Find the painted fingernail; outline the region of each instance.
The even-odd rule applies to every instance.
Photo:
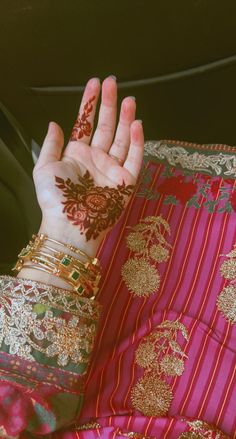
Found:
[[[115,75],[109,75],[109,77],[112,77],[116,82],[117,79]]]

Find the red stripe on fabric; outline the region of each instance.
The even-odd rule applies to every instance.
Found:
[[[165,428],[166,430],[165,434],[164,434],[163,439],[166,439],[168,434],[169,434],[170,431],[173,423],[174,422],[174,418],[172,418],[170,422],[171,423],[168,423],[166,427],[168,428]],[[162,433],[163,435],[164,431],[163,429],[163,433]]]
[[[100,396],[102,385],[103,378],[104,372],[104,368],[101,372],[101,376],[99,384],[99,389],[97,395],[96,402],[95,417],[98,417],[99,415],[99,402]]]
[[[145,430],[144,435],[148,435],[148,432],[151,425],[152,419],[153,418],[149,419],[148,423]]]
[[[116,410],[114,409],[113,400],[115,394],[118,388],[120,383],[121,369],[121,362],[123,358],[124,353],[122,352],[120,355],[120,357],[118,363],[117,378],[117,382],[116,386],[113,391],[109,399],[109,403],[110,407],[113,412],[114,416],[116,414]]]

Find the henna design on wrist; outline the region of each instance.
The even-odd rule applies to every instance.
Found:
[[[128,196],[133,192],[134,185],[128,185],[126,186],[124,182],[116,188],[95,186],[92,178],[88,170],[87,170],[83,176],[77,176],[81,184],[74,184],[69,177],[66,181],[59,177],[55,176],[56,186],[61,189],[66,200],[61,202],[61,204],[65,205],[62,212],[67,214],[68,221],[72,221],[72,225],[77,225],[82,232],[81,234],[85,234],[87,242],[92,238],[96,239],[102,231],[103,231],[114,225],[121,215],[125,205],[125,195]]]
[[[70,141],[76,141],[83,137],[85,134],[85,136],[89,136],[90,135],[92,130],[92,126],[90,122],[87,119],[93,108],[93,107],[92,103],[96,96],[93,96],[85,103],[82,115],[79,114],[72,130]]]

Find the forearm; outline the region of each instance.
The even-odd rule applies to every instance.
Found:
[[[103,239],[104,238],[100,237],[95,240],[86,241],[83,235],[79,234],[75,227],[76,226],[66,226],[64,222],[57,221],[55,222],[42,219],[38,234],[42,233],[53,239],[54,239],[63,243],[72,245],[78,248],[86,253],[89,257],[95,257],[97,253],[99,247]],[[73,291],[73,286],[68,283],[61,278],[53,274],[42,271],[35,268],[27,268],[25,263],[25,265],[19,272],[16,277],[34,280],[61,288],[67,289]],[[54,243],[49,244],[53,249],[57,250],[62,251],[62,247],[58,244]],[[70,249],[66,250],[68,255],[74,256],[74,253]],[[54,253],[47,249],[48,253]]]

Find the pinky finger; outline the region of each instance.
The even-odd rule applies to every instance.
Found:
[[[137,179],[138,176],[141,169],[142,162],[143,158],[144,148],[144,135],[143,128],[141,120],[136,120],[131,123],[130,129],[130,133],[131,141],[127,156],[123,166],[126,169]]]

